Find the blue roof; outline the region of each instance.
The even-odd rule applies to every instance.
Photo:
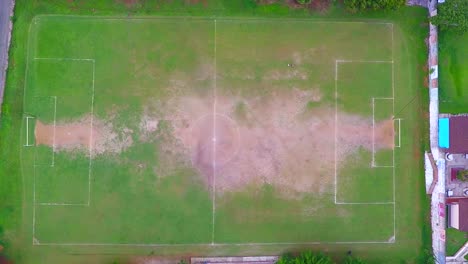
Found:
[[[439,121],[439,134],[438,132],[439,138],[439,147],[444,148],[449,148],[450,146],[450,136],[449,138],[450,132],[449,118],[440,118]]]

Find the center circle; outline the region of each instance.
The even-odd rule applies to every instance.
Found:
[[[205,172],[213,171],[215,168],[219,168],[225,165],[234,158],[239,149],[239,139],[240,141],[239,129],[235,121],[229,117],[222,114],[208,114],[199,118],[193,125],[191,133],[191,149],[192,161],[195,166],[196,167]]]

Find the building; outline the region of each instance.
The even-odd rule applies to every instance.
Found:
[[[458,229],[458,230],[468,232],[468,199],[464,198],[466,199],[453,200],[449,199],[447,200],[448,214],[448,227],[452,227]]]

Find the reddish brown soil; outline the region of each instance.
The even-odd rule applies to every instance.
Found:
[[[217,96],[216,101],[216,115],[213,115],[213,97],[181,97],[169,102],[175,108],[171,110],[170,119],[173,126],[173,135],[181,144],[176,146],[165,145],[165,149],[183,148],[190,151],[180,151],[180,153],[186,153],[203,176],[207,185],[212,186],[214,175],[216,179],[216,188],[218,192],[232,191],[251,185],[271,184],[280,188],[287,194],[309,192],[322,193],[329,190],[333,181],[333,173],[335,165],[335,108],[326,105],[312,109],[306,107],[308,102],[321,100],[316,91],[296,91],[247,100],[242,98]],[[338,143],[336,158],[338,169],[342,161],[362,147],[372,151],[372,119],[339,112],[336,139]],[[375,124],[375,150],[393,147],[394,134],[393,119],[388,120]],[[245,115],[240,119],[235,111],[240,101],[245,105]]]
[[[356,153],[361,148],[369,150],[376,149],[393,148],[394,134],[394,123],[391,118],[375,124],[375,145],[372,144],[372,119],[337,111],[333,107],[326,104],[320,105],[321,95],[320,90],[312,89],[307,91],[295,90],[275,93],[265,96],[246,99],[234,96],[177,96],[167,101],[167,106],[158,105],[158,112],[163,108],[164,112],[156,114],[149,110],[144,112],[140,125],[140,140],[151,141],[159,136],[158,145],[161,154],[157,166],[152,168],[160,175],[164,175],[184,164],[194,166],[199,172],[208,187],[216,181],[216,190],[220,193],[237,190],[253,185],[271,184],[282,190],[285,195],[292,196],[302,193],[313,193],[320,194],[331,190],[335,166],[340,169],[344,160]],[[68,123],[58,122],[56,126],[38,121],[35,128],[36,144],[55,146],[55,151],[79,150],[88,152],[91,146],[91,154],[118,153],[132,145],[132,130],[124,129],[117,133],[110,124],[94,118],[91,130],[91,117],[84,117]],[[157,129],[161,118],[172,127],[163,133]],[[311,102],[317,102],[316,108],[307,105]],[[242,113],[238,112],[238,105],[242,105]],[[337,129],[335,132],[335,117],[337,121]],[[141,166],[154,166],[151,164],[144,164]]]
[[[35,128],[35,139],[36,145],[44,145],[53,146],[55,151],[71,151],[75,150],[82,151],[93,154],[100,154],[108,152],[118,153],[132,144],[132,140],[130,136],[132,131],[125,129],[119,133],[114,132],[112,126],[94,118],[91,130],[91,117],[87,116],[78,120],[70,122],[53,124],[45,124],[37,120]]]
[[[59,149],[64,148],[70,148],[74,146],[87,146],[92,145],[91,138],[91,133],[90,124],[82,124],[60,125],[55,125],[55,132],[53,125],[45,125],[40,121],[36,121],[35,134],[36,145],[46,145],[53,146],[55,143],[55,147]],[[92,134],[98,135],[95,130]],[[54,138],[54,132],[55,134],[55,141]]]

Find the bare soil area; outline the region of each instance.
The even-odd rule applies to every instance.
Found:
[[[111,124],[107,124],[95,118],[92,120],[90,115],[83,118],[72,122],[52,124],[45,124],[38,120],[35,127],[35,139],[36,145],[45,145],[52,146],[55,151],[74,151],[72,150],[86,151],[92,155],[101,154],[107,152],[114,153],[118,153],[132,145],[131,130],[125,130],[118,133],[114,131]]]
[[[306,105],[311,101],[316,102],[322,99],[317,91],[303,91],[295,90],[291,92],[282,92],[270,96],[247,99],[221,96],[213,97],[183,97],[172,100],[170,104],[174,106],[169,118],[173,127],[173,135],[185,149],[184,153],[189,153],[193,166],[199,170],[208,186],[213,184],[213,177],[216,177],[216,188],[217,192],[233,191],[251,185],[272,184],[290,195],[307,192],[323,193],[329,190],[333,181],[335,164],[335,108],[325,104],[311,109]],[[361,148],[372,151],[372,119],[339,112],[336,139],[337,145],[336,162],[339,169],[341,162]],[[375,124],[375,149],[393,148],[394,132],[393,121],[390,116],[388,120]],[[235,112],[241,102],[244,114],[242,118]]]
[[[321,103],[321,94],[318,88],[305,91],[296,89],[248,99],[234,96],[177,96],[167,102],[164,107],[158,107],[158,113],[144,112],[141,118],[139,140],[148,141],[159,139],[157,144],[161,150],[158,166],[158,175],[167,170],[173,170],[191,163],[199,171],[208,187],[212,186],[216,177],[216,190],[220,193],[237,190],[254,185],[272,184],[290,197],[302,193],[314,193],[319,194],[329,191],[333,182],[335,166],[339,169],[344,160],[362,148],[372,151],[373,146],[376,150],[393,148],[394,134],[393,119],[389,119],[378,123],[373,127],[371,119],[335,110],[334,106]],[[45,124],[38,121],[35,130],[36,144],[53,145],[55,151],[85,150],[90,151],[92,155],[107,153],[119,153],[133,144],[132,137],[134,131],[127,129],[118,132],[114,131],[112,124],[94,118],[91,129],[91,116],[67,123]],[[161,132],[161,123],[169,128]],[[335,133],[335,117],[338,125]],[[374,136],[376,145],[371,144]],[[309,102],[314,102],[312,108]]]

